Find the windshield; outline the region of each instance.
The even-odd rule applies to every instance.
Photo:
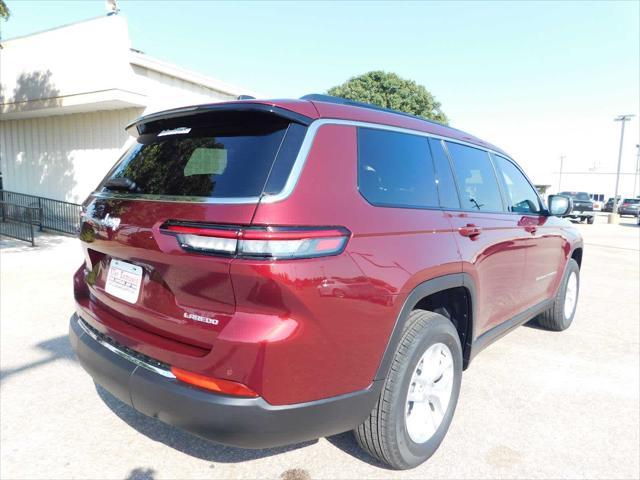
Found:
[[[587,201],[591,200],[587,192],[561,192],[560,195],[568,196],[575,200]]]
[[[640,203],[640,199],[636,198],[625,198],[623,201],[623,203],[637,204]]]

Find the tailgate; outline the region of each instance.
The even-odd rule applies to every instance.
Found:
[[[199,113],[154,115],[135,124],[138,134],[137,141],[116,165],[85,204],[81,234],[86,261],[85,283],[89,294],[84,301],[105,330],[130,340],[131,346],[144,352],[147,334],[134,339],[127,333],[133,327],[207,352],[235,310],[235,300],[229,271],[232,257],[185,250],[176,236],[163,233],[161,226],[175,222],[223,226],[249,226],[261,197],[264,193],[278,193],[283,189],[306,132],[306,125],[298,116],[293,118],[274,107],[253,108],[234,110],[216,109]]]

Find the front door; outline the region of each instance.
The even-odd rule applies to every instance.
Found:
[[[511,161],[504,157],[497,155],[493,155],[495,164],[500,178],[511,215],[517,219],[519,227],[527,238],[525,245],[526,268],[523,279],[525,287],[522,291],[523,303],[524,308],[531,307],[553,296],[563,272],[564,259],[568,252],[568,245],[562,236],[557,224],[557,219],[548,216],[534,188],[519,168]]]

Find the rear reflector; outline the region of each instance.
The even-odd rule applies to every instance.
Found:
[[[238,227],[228,226],[169,223],[160,228],[163,233],[175,235],[182,248],[186,250],[222,255],[231,255],[240,257],[270,259],[286,259],[309,258],[340,254],[344,250],[351,233],[343,227]]]
[[[241,383],[228,380],[213,378],[192,372],[186,371],[172,366],[171,371],[178,380],[201,388],[229,395],[247,397],[258,397],[258,394],[245,385]]]

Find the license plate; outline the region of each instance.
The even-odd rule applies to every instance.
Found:
[[[136,303],[138,298],[142,279],[142,268],[140,267],[120,260],[112,259],[109,268],[105,288],[106,292],[116,297],[131,303]]]

